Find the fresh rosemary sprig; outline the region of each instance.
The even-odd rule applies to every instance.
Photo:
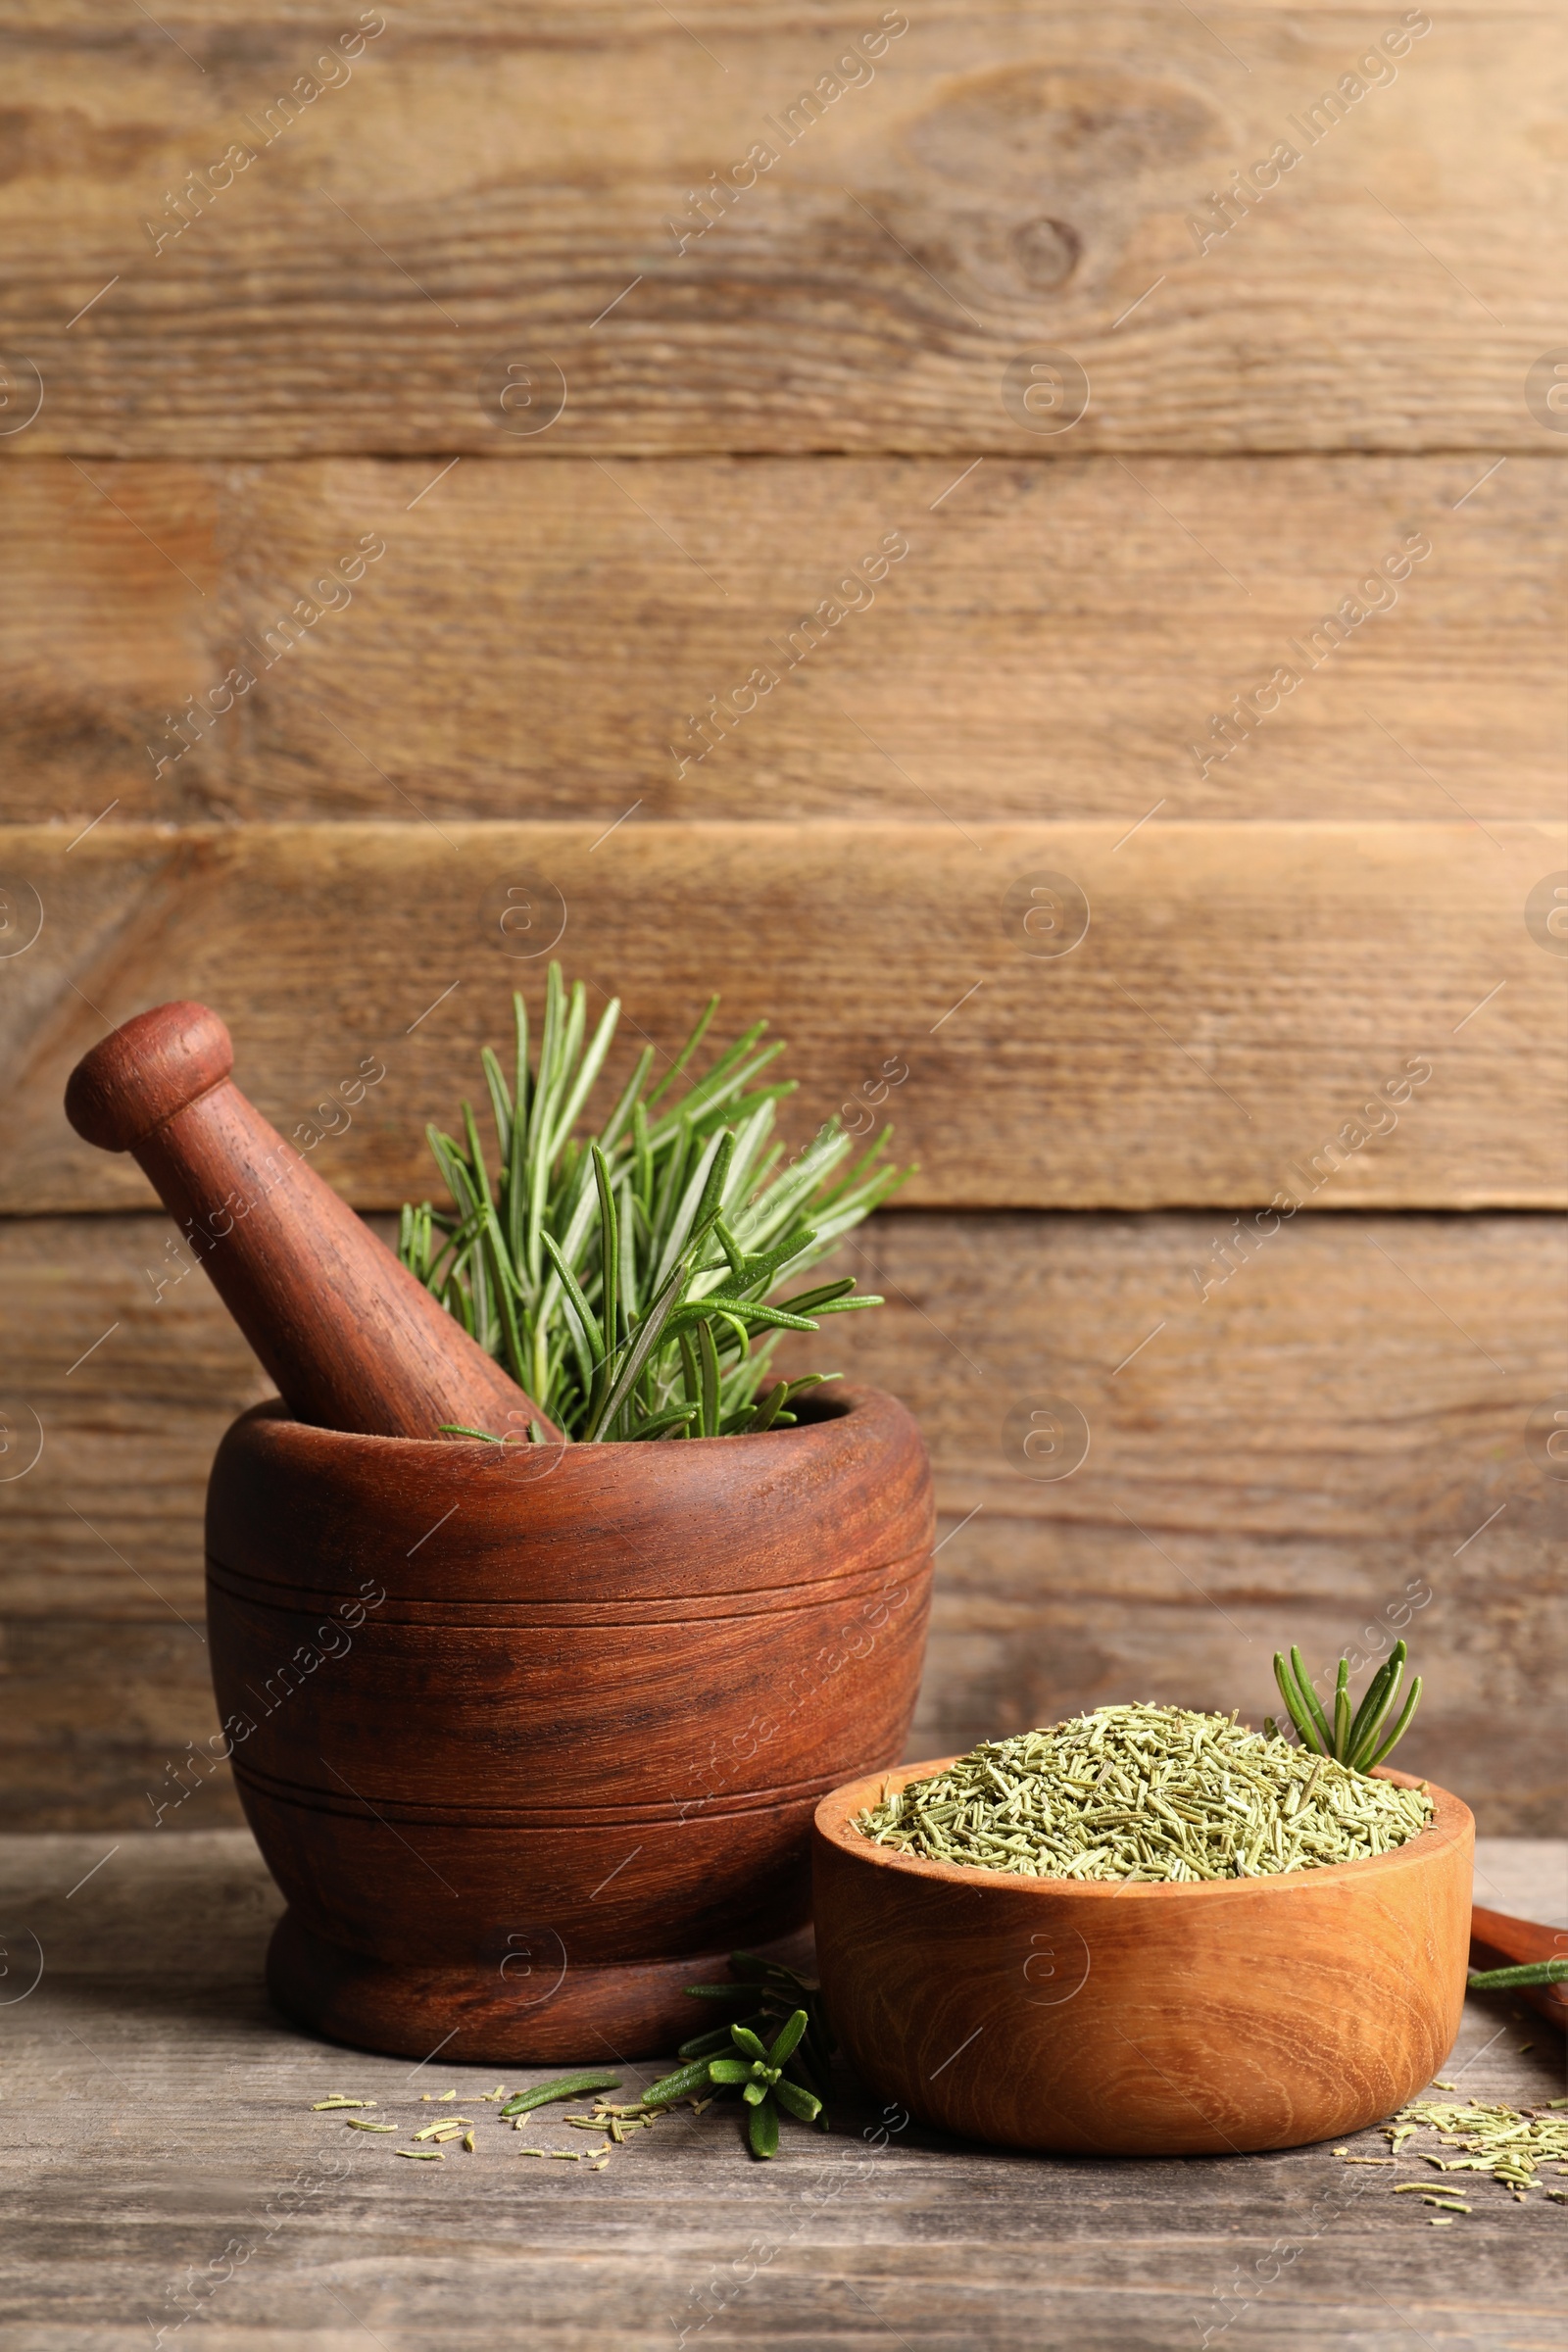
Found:
[[[754,2157],[770,2160],[779,2145],[779,2108],[824,2132],[828,2129],[823,2100],[834,2044],[817,1985],[781,1964],[739,1951],[729,1958],[737,1983],[686,1987],[689,1997],[739,2008],[746,2014],[690,2038],[678,2050],[685,2064],[643,2093],[644,2106],[663,2106],[712,2087],[740,2088],[748,2113],[748,2141]],[[761,2037],[772,2029],[770,2043]]]
[[[646,1047],[597,1137],[581,1140],[572,1133],[608,1056],[620,1006],[613,1000],[589,1037],[585,986],[567,988],[552,962],[536,1057],[531,1062],[527,1009],[514,995],[515,1048],[511,1084],[493,1051],[481,1055],[500,1157],[493,1183],[471,1103],[464,1102],[462,1143],[431,1125],[427,1141],[455,1206],[404,1205],[399,1244],[401,1259],[575,1441],[634,1440],[753,1433],[795,1422],[797,1398],[830,1374],[773,1381],[769,1360],[784,1330],[816,1331],[821,1316],[880,1304],[846,1276],[773,1302],[772,1294],[821,1258],[911,1172],[881,1164],[890,1129],[850,1168],[853,1140],[834,1119],[788,1164],[771,1134],[777,1101],[794,1090],[787,1082],[755,1083],[784,1049],[755,1023],[696,1078],[690,1070],[718,1002],[712,998],[669,1070],[650,1087],[655,1049]],[[454,1426],[443,1434],[493,1437]]]
[[[1352,1718],[1348,1693],[1349,1660],[1339,1661],[1332,1722],[1318,1698],[1298,1646],[1292,1645],[1289,1664],[1280,1652],[1273,1656],[1274,1675],[1289,1713],[1303,1743],[1315,1753],[1328,1756],[1360,1773],[1368,1774],[1390,1754],[1410,1725],[1422,1691],[1421,1677],[1415,1677],[1395,1727],[1385,1738],[1382,1731],[1397,1696],[1408,1649],[1401,1639],[1374,1677]],[[1272,1737],[1282,1735],[1273,1717],[1265,1718],[1265,1731]]]
[[[710,2080],[717,2085],[741,2086],[743,2099],[749,2107],[748,2136],[752,2154],[760,2159],[770,2159],[778,2149],[780,2106],[803,2122],[813,2123],[822,2112],[822,2101],[788,2079],[783,2069],[806,2032],[808,2021],[806,2010],[796,2010],[780,2029],[769,2046],[743,2025],[730,2028],[738,2056],[718,2056],[710,2061]]]
[[[1485,1972],[1470,1971],[1467,1982],[1469,1989],[1505,1989],[1540,1986],[1568,1982],[1568,1955],[1540,1961],[1507,1966]]]

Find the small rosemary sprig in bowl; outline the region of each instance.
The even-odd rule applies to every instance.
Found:
[[[1400,1639],[1372,1681],[1352,1718],[1348,1692],[1349,1661],[1339,1660],[1332,1721],[1318,1698],[1298,1648],[1292,1644],[1289,1665],[1281,1652],[1273,1657],[1274,1675],[1292,1720],[1303,1743],[1314,1752],[1332,1758],[1354,1771],[1368,1775],[1390,1754],[1410,1725],[1422,1692],[1421,1677],[1414,1677],[1402,1710],[1390,1733],[1383,1730],[1396,1699],[1407,1654],[1406,1643]],[[1269,1737],[1280,1736],[1274,1717],[1264,1718]]]
[[[789,1163],[772,1135],[776,1103],[793,1086],[756,1083],[784,1049],[755,1023],[696,1077],[689,1074],[718,1002],[712,998],[667,1073],[651,1085],[655,1048],[646,1047],[597,1136],[573,1133],[615,1035],[620,1003],[612,1000],[590,1037],[584,985],[568,990],[552,962],[536,1058],[522,997],[514,996],[515,1046],[511,1083],[492,1050],[481,1056],[500,1157],[493,1182],[470,1102],[463,1102],[463,1142],[431,1126],[426,1137],[454,1206],[404,1205],[399,1251],[405,1263],[574,1441],[601,1442],[751,1434],[793,1424],[802,1394],[836,1374],[772,1379],[769,1360],[784,1331],[816,1331],[821,1316],[881,1304],[845,1277],[774,1299],[899,1187],[910,1171],[883,1163],[890,1129],[852,1166],[853,1140],[834,1119]],[[484,1438],[501,1433],[453,1428],[441,1434]]]

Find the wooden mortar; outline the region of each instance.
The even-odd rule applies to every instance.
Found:
[[[1110,1884],[1028,1879],[910,1857],[867,1840],[850,1824],[883,1789],[945,1771],[949,1757],[860,1779],[825,1797],[814,1814],[813,1848],[817,1963],[834,2029],[855,2068],[877,2095],[949,2132],[1005,2146],[1085,2154],[1178,2155],[1286,2148],[1363,2130],[1424,2089],[1451,2050],[1464,1999],[1474,1842],[1474,1819],[1460,1800],[1429,1784],[1436,1818],[1421,1836],[1386,1855],[1321,1869],[1206,1884]],[[1411,1777],[1383,1769],[1379,1776],[1410,1787]]]
[[[929,1466],[914,1421],[890,1396],[831,1388],[798,1428],[706,1441],[504,1447],[328,1431],[264,1404],[231,1426],[215,1461],[208,1497],[208,1625],[217,1695],[247,1818],[290,1906],[271,1940],[268,1983],[285,2013],[337,2040],[421,2058],[441,2044],[455,2062],[608,2061],[663,2052],[707,2023],[681,1989],[719,1971],[729,1949],[789,1937],[808,1921],[810,1816],[824,1789],[901,1755],[919,1681],[929,1601],[933,1517]]]

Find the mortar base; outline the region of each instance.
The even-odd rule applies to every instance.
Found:
[[[414,1968],[370,1958],[320,1937],[286,1911],[273,1932],[267,1958],[268,1992],[284,2017],[325,2038],[368,2051],[423,2059],[441,2047],[447,2062],[524,2065],[661,2058],[714,2021],[683,1992],[693,1983],[723,1981],[727,1974],[727,1950],[636,1963],[568,1965],[553,1991],[529,1999],[526,1982],[510,1985],[488,1965]],[[755,1948],[806,1973],[813,1973],[813,1938],[809,1927]]]

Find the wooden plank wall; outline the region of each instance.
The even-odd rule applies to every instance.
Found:
[[[159,1285],[171,1232],[133,1168],[78,1147],[58,1108],[65,1072],[107,1026],[166,995],[204,994],[230,1018],[250,1091],[287,1130],[369,1050],[388,1079],[318,1163],[369,1214],[427,1188],[420,1145],[544,961],[499,951],[492,896],[516,883],[565,961],[667,1049],[711,986],[793,1040],[792,1136],[907,1067],[889,1103],[919,1177],[850,1251],[891,1304],[833,1333],[838,1360],[906,1396],[931,1438],[943,1516],[939,1598],[916,1740],[927,1753],[1103,1699],[1151,1694],[1264,1712],[1272,1647],[1295,1636],[1315,1663],[1410,1633],[1430,1692],[1408,1754],[1466,1793],[1494,1832],[1560,1827],[1548,1757],[1520,1732],[1562,1673],[1564,1484],[1546,1447],[1564,1366],[1563,756],[1561,312],[1547,245],[1565,194],[1564,44],[1557,11],[1042,5],[517,4],[364,10],[200,0],[122,17],[88,0],[5,0],[0,238],[0,1794],[11,1825],[147,1827],[174,1764],[213,1728],[201,1626],[200,1490],[217,1434],[262,1388],[254,1362],[199,1281]],[[1083,1416],[1088,1456],[1057,1483],[1022,1474],[1010,1416],[1051,1397]],[[1019,909],[1048,874],[1064,923],[1043,956]],[[196,1828],[238,1817],[220,1774],[178,1818]],[[1255,1213],[1285,1191],[1303,1208],[1264,1234]]]

